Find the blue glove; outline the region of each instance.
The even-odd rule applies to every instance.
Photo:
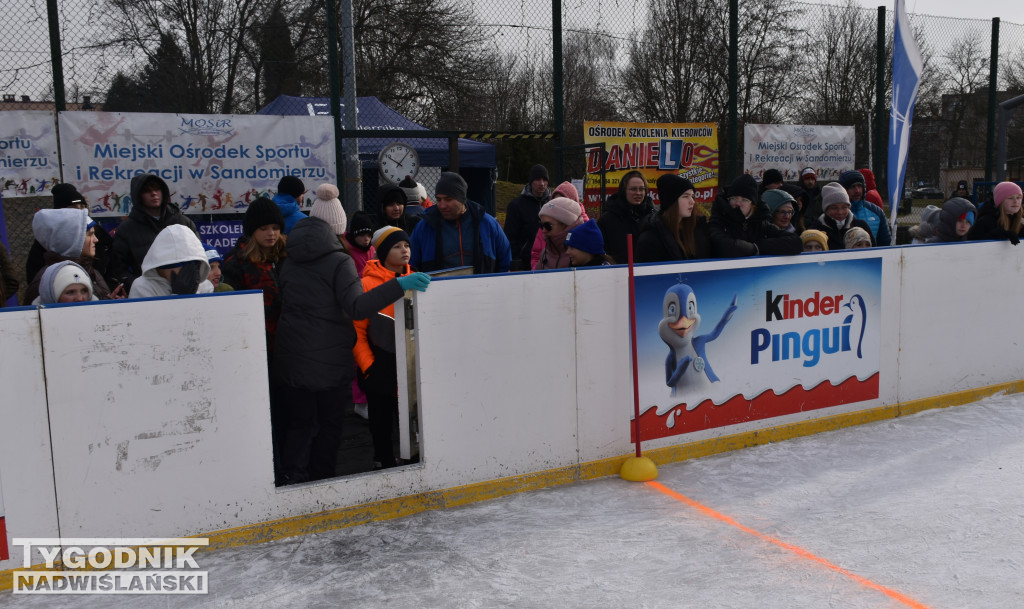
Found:
[[[403,291],[413,289],[421,292],[425,292],[431,280],[428,274],[420,272],[417,272],[396,278]]]

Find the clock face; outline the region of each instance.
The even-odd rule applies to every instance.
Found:
[[[420,164],[418,153],[411,145],[399,141],[386,146],[379,155],[379,172],[389,183],[398,184],[408,176],[415,178],[418,172]]]

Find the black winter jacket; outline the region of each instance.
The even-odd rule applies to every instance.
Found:
[[[966,240],[1008,240],[1016,246],[1019,242],[1021,237],[1024,233],[1024,223],[1022,223],[1021,230],[1015,235],[1011,231],[1001,228],[998,221],[1000,216],[1000,209],[991,202],[986,202],[980,209],[976,222],[966,236]]]
[[[606,200],[605,206],[598,221],[598,225],[603,235],[606,253],[612,257],[617,264],[624,264],[628,263],[627,248],[627,235],[632,233],[634,240],[634,257],[638,243],[638,238],[641,229],[648,217],[655,213],[652,201],[648,195],[639,205],[630,205],[620,193],[616,192]]]
[[[794,255],[802,252],[802,241],[798,235],[778,228],[769,222],[770,214],[767,205],[759,202],[754,203],[754,210],[750,218],[745,218],[740,210],[732,207],[724,194],[719,194],[713,204],[709,227],[712,255],[718,258],[732,258],[759,255]]]
[[[828,239],[828,250],[840,250],[845,249],[845,235],[852,227],[859,227],[866,231],[872,242],[872,246],[875,246],[875,242],[869,226],[865,221],[857,218],[850,213],[846,220],[841,225],[835,220],[823,213],[812,224],[811,228],[825,233]]]
[[[282,267],[279,279],[282,298],[282,308],[277,327],[276,343],[273,356],[272,372],[277,380],[288,386],[314,391],[347,386],[355,376],[355,362],[352,350],[357,339],[352,319],[366,319],[402,297],[403,292],[397,280],[391,280],[364,294],[352,259],[345,251],[329,225],[321,219],[310,217],[297,222],[289,235],[287,243],[288,263]]]
[[[113,235],[112,252],[124,276],[116,278],[108,268],[108,279],[119,283],[124,282],[126,291],[130,289],[130,283],[141,274],[141,266],[145,257],[157,234],[165,227],[174,224],[185,225],[198,235],[196,227],[192,221],[185,216],[176,205],[170,202],[170,193],[166,183],[160,180],[163,193],[160,218],[156,219],[145,212],[141,205],[141,189],[147,180],[155,178],[154,174],[142,174],[132,177],[130,192],[133,206],[127,219],[120,224]]]
[[[550,191],[546,189],[543,196],[538,198],[531,193],[528,183],[519,196],[511,201],[508,205],[503,229],[510,244],[512,261],[520,261],[520,270],[529,270],[531,266],[531,251],[540,225],[539,212],[543,205],[550,200]]]
[[[637,262],[660,262],[711,258],[711,247],[707,221],[703,216],[698,216],[696,225],[694,229],[695,255],[691,257],[684,252],[658,213],[648,217],[642,227],[638,242]]]

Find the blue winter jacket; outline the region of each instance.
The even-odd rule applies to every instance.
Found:
[[[862,220],[867,223],[877,246],[889,246],[891,242],[891,235],[887,219],[883,210],[873,203],[862,199],[858,201],[851,201],[851,212],[858,219]]]
[[[473,266],[475,274],[506,272],[510,269],[511,254],[509,242],[497,220],[485,212],[482,205],[467,199],[465,213],[453,222],[446,221],[441,215],[439,206],[435,205],[424,212],[422,221],[417,224],[410,237],[412,248],[410,263],[415,269],[426,272],[462,266]]]
[[[296,222],[308,216],[301,212],[299,205],[291,195],[279,193],[273,197],[273,201],[277,204],[281,211],[285,222],[284,233],[288,235]]]

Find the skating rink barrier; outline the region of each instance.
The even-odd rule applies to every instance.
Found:
[[[212,547],[248,543],[353,524],[617,471],[617,464],[633,452],[629,431],[633,408],[626,267],[603,268],[443,279],[415,298],[421,462],[413,466],[291,487],[274,488],[262,300],[257,292],[0,310],[0,420],[0,512],[6,524],[9,559],[0,562],[0,585],[10,586],[10,569],[21,568],[25,558],[13,538],[101,538],[210,536]],[[643,443],[646,450],[673,460],[971,400],[999,390],[1018,390],[1024,357],[1017,304],[1024,301],[1024,248],[996,242],[895,248],[636,267],[637,276],[802,264],[830,265],[856,259],[881,259],[878,398],[663,438]]]

